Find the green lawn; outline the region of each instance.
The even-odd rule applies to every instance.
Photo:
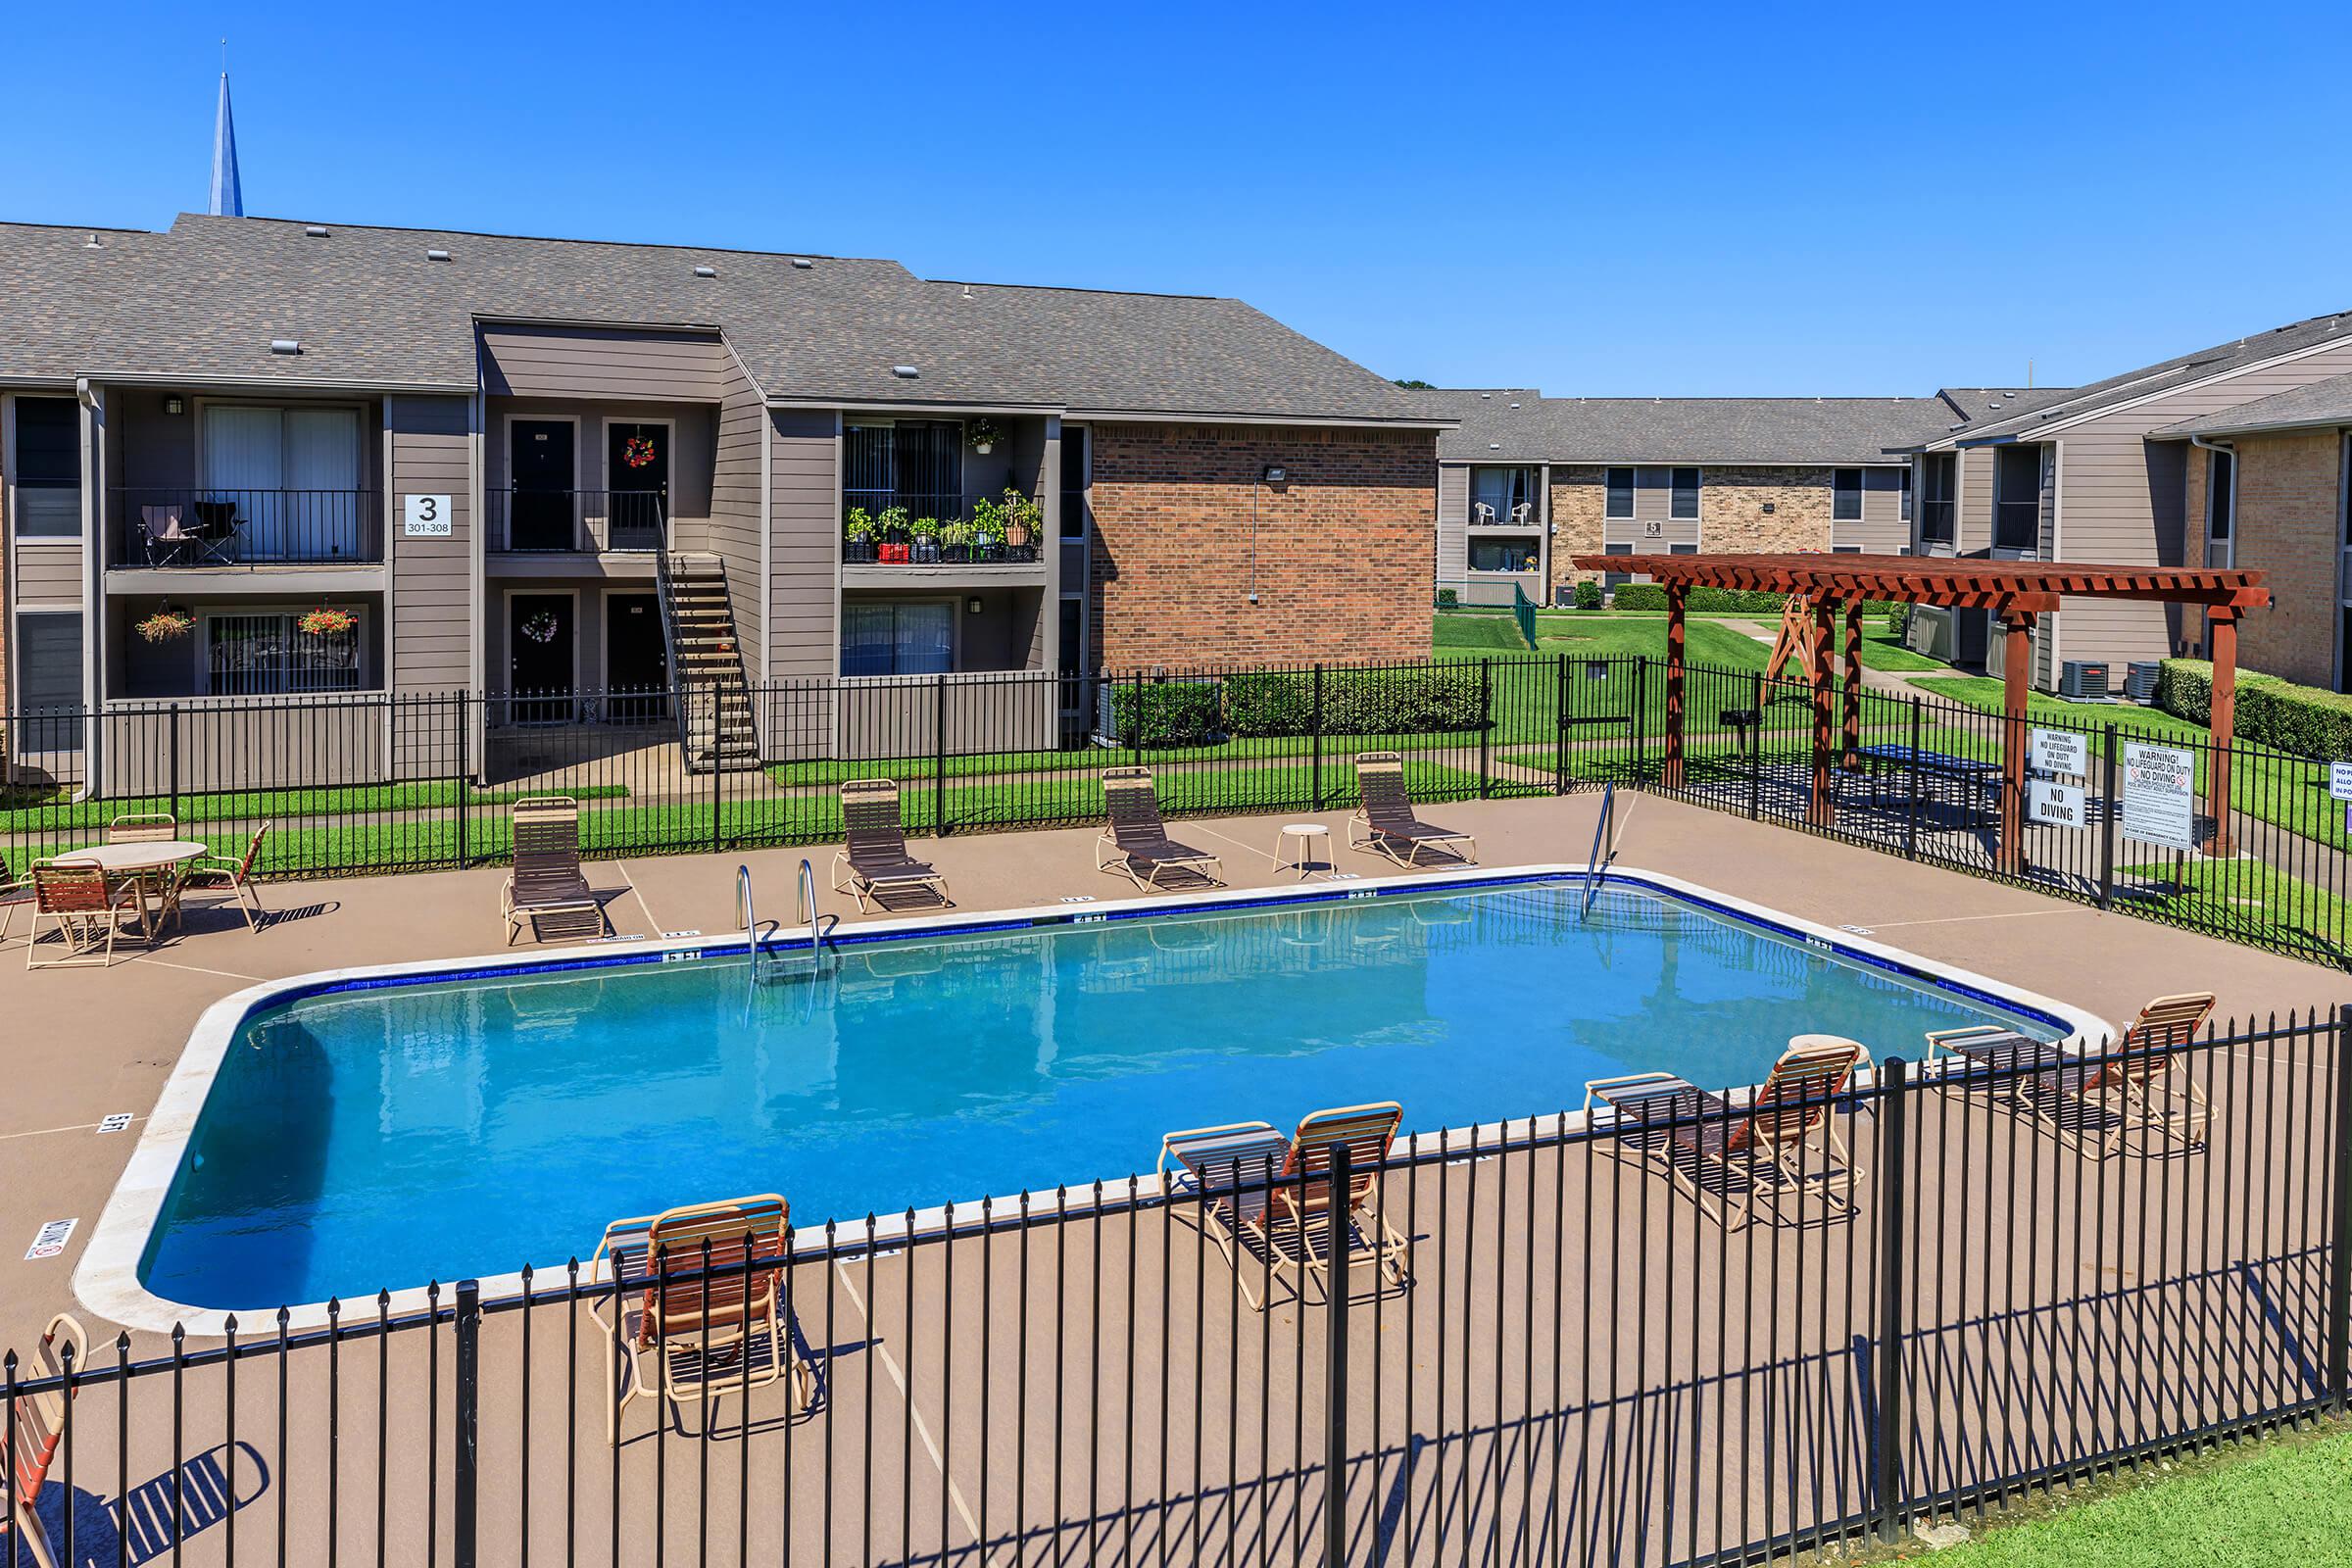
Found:
[[[1932,1555],[1937,1568],[2258,1568],[2342,1561],[2352,1530],[2352,1433],[2337,1432],[2314,1441],[2278,1442],[2247,1457],[2196,1463],[2175,1472],[2149,1471],[2119,1481],[2108,1494],[2058,1508],[2047,1517],[1993,1529],[1978,1540]]]
[[[35,801],[18,794],[0,813],[0,836],[13,832],[70,833],[102,830],[119,815],[174,812],[182,824],[429,810],[454,807],[460,798],[458,781],[446,779],[402,784],[180,795],[175,802],[168,797],[125,798],[74,803],[66,793],[52,794]],[[465,798],[475,807],[502,807],[528,794],[559,794],[581,801],[626,799],[630,792],[622,786],[572,787],[561,789],[505,790],[471,789]]]

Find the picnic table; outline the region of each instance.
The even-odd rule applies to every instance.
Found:
[[[1915,765],[1931,792],[1943,792],[1956,802],[1963,813],[1964,825],[1971,825],[1981,806],[1986,817],[1997,814],[2003,770],[2000,761],[1974,759],[1898,742],[1860,747],[1858,754],[1866,762],[1873,806],[1879,805],[1882,775],[1889,769],[1904,773]],[[1983,806],[1981,792],[1989,790],[1990,806]]]

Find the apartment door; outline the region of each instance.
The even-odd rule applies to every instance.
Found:
[[[555,723],[570,721],[574,714],[576,635],[574,597],[568,593],[516,593],[508,598],[509,684],[514,723]]]
[[[574,484],[576,472],[575,427],[569,420],[518,419],[510,422],[510,503],[506,550],[525,552],[568,551],[577,548]]]
[[[667,422],[614,421],[608,423],[607,470],[609,490],[609,548],[614,550],[656,550],[665,544],[663,521],[670,467],[671,427]]]
[[[605,626],[607,715],[617,722],[659,719],[666,714],[668,675],[666,647],[656,595],[609,593],[605,598]]]

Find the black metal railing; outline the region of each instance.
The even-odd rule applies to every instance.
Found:
[[[2352,1054],[2336,1018],[2288,1018],[2180,1041],[2089,1042],[2066,1072],[1955,1056],[1912,1062],[1919,1042],[1880,1041],[1881,1063],[1829,1097],[1775,1101],[1773,1150],[1746,1157],[1755,1109],[1692,1093],[1628,1115],[1498,1103],[1494,1122],[1279,1176],[1233,1161],[1169,1183],[1139,1173],[677,1247],[614,1278],[576,1260],[547,1260],[505,1281],[429,1285],[398,1311],[389,1294],[6,1357],[11,1463],[60,1561],[435,1562],[897,1564],[1221,1562],[1251,1564],[1747,1563],[1908,1536],[1915,1523],[1982,1519],[2047,1489],[2146,1465],[2198,1444],[2352,1409]],[[632,1332],[649,1302],[774,1301],[742,1343]],[[1295,963],[1399,962],[1459,929],[1404,923],[1378,947],[1298,945]]]
[[[485,492],[488,550],[512,554],[549,554],[662,551],[669,547],[667,493],[661,489],[580,489],[499,487]]]
[[[381,496],[373,490],[326,489],[256,489],[210,487],[119,487],[108,491],[113,550],[109,564],[118,567],[183,567],[289,564],[374,564],[383,561]]]

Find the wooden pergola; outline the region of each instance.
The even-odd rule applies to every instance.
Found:
[[[1808,664],[1813,672],[1813,771],[1809,819],[1826,826],[1834,821],[1831,652],[1840,612],[1845,625],[1842,752],[1851,762],[1860,734],[1862,606],[1872,600],[1991,611],[2004,631],[2003,777],[1997,862],[2008,871],[2022,870],[2027,762],[2027,707],[2032,671],[2031,634],[2037,616],[2057,611],[2062,598],[2130,600],[2197,606],[2208,615],[2213,672],[2207,793],[2215,853],[2229,853],[2230,745],[2233,733],[2237,620],[2247,611],[2270,603],[2263,571],[1847,554],[1799,553],[1743,555],[1577,555],[1572,560],[1581,570],[1646,576],[1664,587],[1668,607],[1664,783],[1679,788],[1684,770],[1685,603],[1689,589],[1700,586],[1794,595],[1810,606]]]

